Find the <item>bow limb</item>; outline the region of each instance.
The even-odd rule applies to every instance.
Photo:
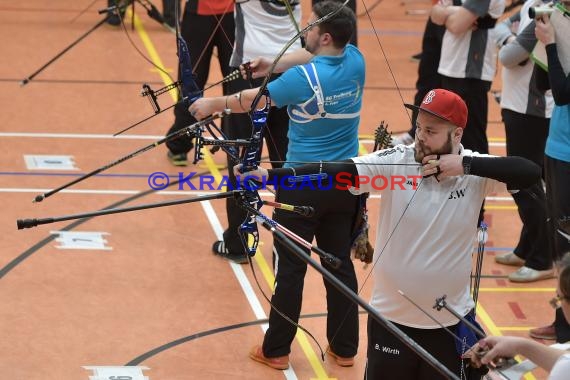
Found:
[[[198,86],[194,72],[196,67],[202,58],[205,50],[204,48],[194,66],[192,64],[192,60],[189,48],[187,43],[181,34],[179,9],[180,5],[178,2],[175,7],[177,52],[179,63],[178,73],[179,77],[179,102],[183,103],[185,108],[187,108],[198,99],[203,96],[203,90]],[[227,139],[221,130],[213,123],[209,123],[204,126],[215,140],[220,140]],[[195,139],[195,151],[194,164],[203,158],[201,149],[205,143],[200,133]],[[218,147],[223,149],[226,153],[232,157],[237,157],[236,150],[231,146],[226,146],[220,143]],[[232,73],[217,84],[238,78],[237,73]],[[211,35],[206,45],[208,44],[216,30],[221,24],[221,17],[217,22],[216,28],[212,31]],[[215,131],[223,138],[221,139],[217,138]]]
[[[301,31],[299,25],[296,20],[290,2],[286,0],[283,0],[284,5],[286,8],[292,24],[297,32],[297,33],[301,33]],[[304,39],[301,34],[300,40],[301,38],[301,44],[303,47],[305,46]],[[299,1],[299,5],[300,7],[300,3]]]

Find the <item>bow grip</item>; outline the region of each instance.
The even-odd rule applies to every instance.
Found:
[[[257,169],[259,161],[261,157],[261,149],[263,128],[267,121],[268,106],[261,109],[257,109],[252,112],[253,130],[249,146],[244,151],[242,158],[242,166],[239,171],[242,173]]]

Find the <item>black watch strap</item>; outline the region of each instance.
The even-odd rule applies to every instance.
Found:
[[[462,163],[463,167],[464,175],[469,175],[471,171],[471,165],[473,157],[471,156],[463,156]]]

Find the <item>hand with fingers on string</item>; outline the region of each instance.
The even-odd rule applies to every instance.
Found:
[[[260,166],[258,166],[253,170],[248,171],[244,173],[242,169],[243,165],[242,164],[238,164],[233,167],[233,172],[236,177],[240,176],[243,177],[250,177],[256,181],[261,182],[262,182],[264,178],[267,179],[269,175],[268,170]]]
[[[261,78],[265,77],[268,73],[273,61],[267,58],[263,57],[259,57],[240,65],[239,68],[243,79],[246,80]]]
[[[464,355],[464,358],[470,359],[471,365],[476,368],[483,366],[488,366],[492,368],[501,367],[506,364],[508,359],[513,357],[520,353],[521,348],[520,347],[525,345],[528,340],[520,337],[506,336],[488,336],[481,340],[473,346],[468,355]]]
[[[296,65],[301,65],[309,62],[315,56],[306,50],[301,48],[284,55],[277,63],[273,70],[271,70],[274,61],[264,57],[258,57],[244,64],[240,65],[240,69],[243,79],[249,79],[249,74],[253,79],[266,77],[270,73],[281,73]]]
[[[422,176],[425,177],[435,176],[436,180],[440,181],[445,178],[464,174],[463,163],[463,156],[455,154],[446,154],[442,155],[436,154],[438,155],[429,155],[424,157],[422,161]]]

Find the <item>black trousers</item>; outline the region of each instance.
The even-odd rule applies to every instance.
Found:
[[[311,243],[314,237],[319,248],[338,257],[342,261],[339,269],[332,268],[325,263],[321,264],[348,287],[357,293],[357,280],[353,264],[350,257],[351,233],[359,203],[357,197],[344,190],[291,190],[279,189],[277,198],[279,202],[297,205],[312,205],[315,209],[315,215],[309,218],[281,210],[275,210],[274,220]],[[344,357],[353,357],[357,353],[359,334],[357,306],[325,280],[327,307],[327,340],[333,352]],[[276,276],[275,289],[271,301],[275,308],[295,322],[299,320],[301,308],[305,274],[308,266],[285,248],[282,244],[275,243],[276,255],[275,266]],[[290,347],[298,328],[287,321],[272,308],[269,317],[269,327],[263,340],[263,352],[268,358],[290,354]]]
[[[434,380],[446,378],[420,357],[387,329],[370,317],[368,317],[368,337],[367,360],[364,380]],[[426,350],[452,372],[459,377],[461,372],[461,361],[453,337],[442,328],[438,329],[420,329],[394,324],[402,331]],[[450,331],[455,331],[455,326],[449,326]]]
[[[562,308],[558,308],[556,311],[555,321],[554,323],[556,335],[556,341],[559,343],[566,343],[570,341],[570,325],[564,316]]]
[[[491,82],[476,79],[464,78],[453,78],[442,75],[442,86],[443,88],[454,92],[460,96],[466,103],[468,110],[468,118],[461,142],[465,148],[484,154],[489,154],[488,142],[486,134],[487,127],[488,107],[488,99],[487,95],[491,86]]]
[[[176,3],[177,1],[179,2],[180,0],[166,0],[162,0],[162,11],[163,17],[165,21],[166,22],[171,25],[175,25],[176,19],[176,12],[175,8],[177,4]]]
[[[570,251],[570,242],[558,232],[560,220],[561,221],[570,219],[570,162],[561,161],[545,155],[546,191],[547,207],[549,220],[548,224],[549,232],[549,237],[551,240],[553,256],[553,261],[560,260],[565,253]]]
[[[264,131],[264,138],[271,161],[282,161],[272,163],[272,168],[282,167],[286,157],[288,142],[287,136],[289,119],[286,107],[281,108],[271,107],[268,115],[267,126]],[[239,252],[243,252],[244,248],[239,233],[239,227],[248,214],[237,204],[233,198],[226,198],[226,205],[228,226],[223,235],[224,242],[229,251],[233,253]],[[246,139],[251,137],[252,129],[252,122],[248,114],[244,113],[233,113],[229,117],[225,118],[222,124],[225,135],[230,139]],[[235,93],[241,90],[246,89],[260,85],[262,80],[254,80],[251,84],[241,78],[229,83],[229,93]],[[236,163],[232,158],[227,156],[229,181],[234,189],[237,187],[236,179],[231,169]]]
[[[418,78],[416,82],[416,87],[417,91],[414,98],[414,105],[419,106],[427,93],[432,89],[441,88],[441,76],[438,72],[438,68],[441,54],[441,47],[444,33],[445,33],[445,26],[441,26],[434,23],[428,17],[422,39],[422,45],[421,58],[418,67]],[[416,122],[418,112],[417,110],[412,110],[412,127],[408,133],[415,138]]]
[[[208,79],[210,67],[210,60],[212,56],[214,47],[216,47],[218,58],[223,77],[231,73],[229,63],[233,48],[235,27],[233,13],[227,13],[223,15],[216,15],[208,16],[198,15],[185,9],[181,26],[181,34],[188,46],[192,62],[195,79],[198,88],[203,89]],[[174,133],[198,121],[190,113],[186,104],[180,103],[174,107],[175,121],[167,133],[167,135]],[[175,154],[188,153],[193,147],[192,139],[186,135],[166,143],[169,150]],[[223,84],[223,93],[228,94],[228,85]]]
[[[561,161],[545,155],[546,192],[548,216],[548,234],[552,250],[552,261],[558,261],[565,253],[570,251],[570,242],[558,233],[559,221],[570,218],[570,162]],[[554,321],[557,342],[562,343],[567,342],[570,338],[570,325],[566,320],[560,308],[556,312],[555,323]]]
[[[552,267],[552,254],[549,248],[546,202],[546,197],[541,180],[526,189],[521,189],[512,195],[518,207],[518,212],[523,224],[518,243],[514,250],[515,255],[525,260],[525,266],[538,270],[545,270]],[[549,119],[523,114],[506,109],[501,110],[506,133],[506,148],[508,156],[520,156],[528,159],[543,167],[544,163],[544,150],[549,129]]]

